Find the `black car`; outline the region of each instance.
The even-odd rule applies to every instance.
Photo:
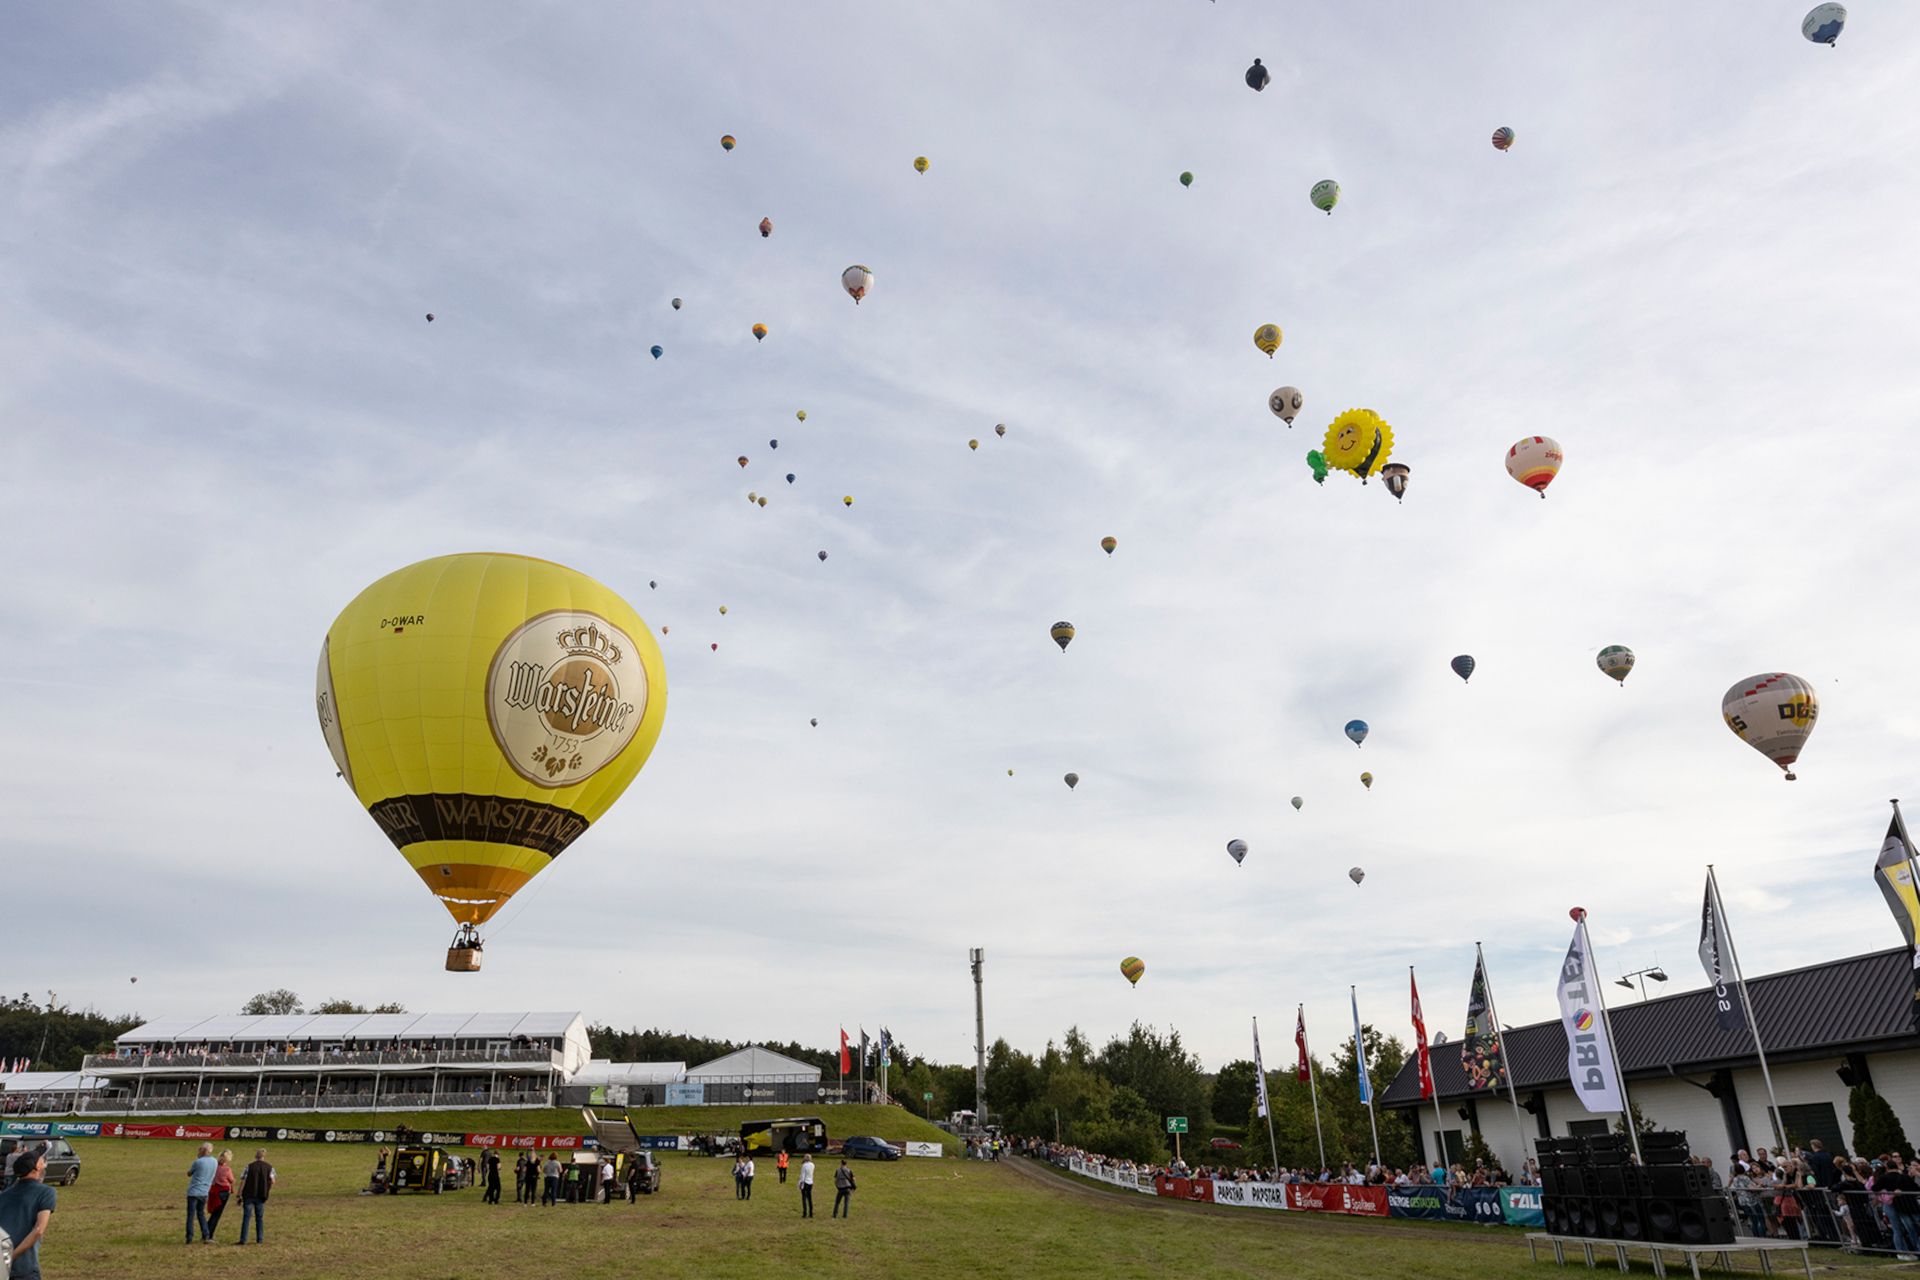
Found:
[[[70,1186],[78,1181],[81,1170],[80,1158],[66,1139],[29,1136],[10,1136],[0,1140],[0,1184],[11,1182],[13,1161],[19,1153],[41,1150],[47,1160],[44,1178],[47,1183]]]
[[[841,1149],[841,1155],[848,1159],[896,1160],[902,1158],[902,1153],[895,1145],[873,1136],[855,1136],[845,1139]]]

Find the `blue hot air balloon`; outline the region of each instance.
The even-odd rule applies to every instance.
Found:
[[[1463,654],[1455,657],[1451,662],[1451,668],[1463,681],[1468,681],[1476,666],[1474,658],[1470,655]]]
[[[663,348],[657,344],[650,347],[650,354],[657,360],[663,355]]]
[[[795,473],[787,473],[785,478],[787,483],[791,484],[795,482]]]
[[[1843,5],[1836,3],[1822,3],[1814,7],[1803,19],[1802,28],[1803,34],[1808,41],[1835,46],[1846,20],[1847,12]]]
[[[1369,732],[1369,727],[1364,720],[1355,719],[1348,722],[1344,727],[1345,735],[1358,747],[1363,743]]]

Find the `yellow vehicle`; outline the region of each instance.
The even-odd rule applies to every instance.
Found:
[[[828,1143],[825,1123],[817,1118],[789,1118],[745,1123],[740,1128],[741,1141],[748,1155],[761,1151],[772,1153],[784,1150],[790,1153],[826,1152]]]

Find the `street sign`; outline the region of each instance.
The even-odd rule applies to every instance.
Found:
[[[933,1093],[929,1091],[923,1093],[923,1101],[930,1102],[933,1100]]]
[[[1173,1116],[1167,1118],[1167,1132],[1171,1134],[1183,1134],[1189,1132],[1187,1118],[1183,1116]]]

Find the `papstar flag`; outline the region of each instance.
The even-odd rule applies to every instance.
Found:
[[[1372,1094],[1367,1065],[1362,1028],[1357,1008],[1357,995],[1350,991],[1353,1013],[1355,1054],[1358,1076],[1359,1100],[1366,1105],[1371,1105]]]
[[[1483,960],[1477,960],[1473,978],[1462,1048],[1462,1065],[1471,1090],[1496,1090],[1506,1083],[1506,1069],[1500,1032],[1491,1015]]]
[[[849,1044],[849,1036],[842,1027],[839,1032],[840,1050],[839,1070],[842,1075],[852,1072],[852,1065]]]
[[[1257,1114],[1264,1119],[1269,1113],[1269,1100],[1258,1034],[1257,1018],[1253,1022],[1253,1033],[1254,1063],[1256,1070],[1257,1096]]]
[[[1577,924],[1558,982],[1558,1000],[1569,1047],[1568,1069],[1576,1097],[1588,1113],[1618,1112],[1624,1109],[1614,1065],[1598,986],[1591,982],[1583,926]]]
[[[1913,964],[1914,969],[1911,1014],[1913,1025],[1920,1030],[1920,898],[1916,897],[1908,848],[1902,835],[1900,820],[1896,817],[1891,823],[1876,864],[1875,878],[1910,947],[1914,947]]]
[[[1296,1042],[1298,1049],[1298,1062],[1296,1070],[1296,1077],[1299,1081],[1306,1082],[1310,1080],[1310,1066],[1308,1052],[1306,1031],[1304,1023],[1304,1011],[1303,1006],[1299,1009],[1296,1030]]]
[[[1424,1099],[1434,1097],[1434,1087],[1430,1055],[1417,987],[1417,983],[1410,969],[1410,982],[1412,1015],[1417,1051],[1419,1096]]]
[[[1715,909],[1714,897],[1710,881],[1705,894],[1698,954],[1711,984],[1716,1022],[1721,1031],[1736,1032],[1745,1027],[1745,1016],[1734,998],[1730,944],[1723,920]]]

